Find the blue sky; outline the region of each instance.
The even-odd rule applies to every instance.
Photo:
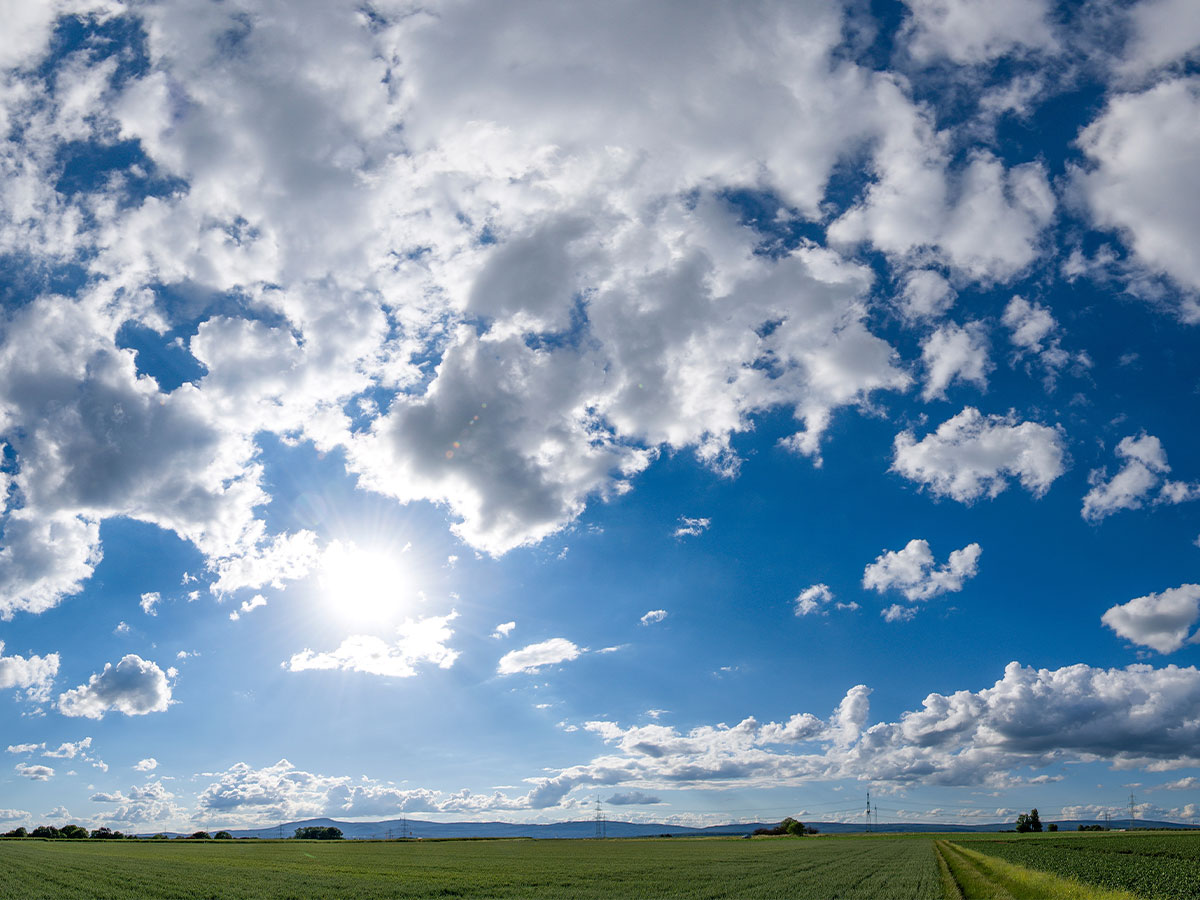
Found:
[[[24,7],[0,41],[0,486],[5,489],[0,534],[0,826],[71,821],[143,831],[266,824],[303,817],[555,820],[588,816],[597,797],[615,818],[692,824],[781,818],[854,820],[869,790],[883,820],[1003,821],[1034,805],[1048,818],[1122,814],[1189,821],[1200,813],[1196,432],[1200,114],[1199,29],[1187,0],[1055,5],[1043,0],[781,5],[167,2],[66,1]]]

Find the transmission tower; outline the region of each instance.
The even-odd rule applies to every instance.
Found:
[[[1135,797],[1132,791],[1129,798],[1129,830],[1133,830],[1133,826],[1135,814]]]
[[[595,837],[598,839],[606,838],[606,821],[600,800],[597,796],[595,803]]]
[[[866,829],[869,833],[872,830],[871,825],[871,807],[870,794],[868,789],[866,797]]]

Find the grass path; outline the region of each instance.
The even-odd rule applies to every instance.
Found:
[[[1128,892],[1107,889],[1027,868],[983,854],[947,840],[937,840],[935,846],[942,878],[944,900],[1138,900],[1137,896]]]

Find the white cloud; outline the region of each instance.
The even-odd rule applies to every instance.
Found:
[[[910,9],[911,18],[907,24],[910,52],[921,61],[944,56],[959,64],[984,63],[1008,54],[1034,51],[1054,51],[1059,46],[1049,23],[1050,10],[1044,0],[1010,0],[1002,4],[986,0],[903,0]]]
[[[1189,321],[1200,320],[1200,311],[1193,294],[1200,286],[1200,262],[1192,251],[1200,237],[1200,216],[1192,199],[1200,187],[1200,178],[1191,162],[1200,148],[1200,78],[1192,77],[1165,81],[1143,92],[1113,96],[1100,116],[1080,134],[1079,143],[1092,165],[1077,178],[1097,225],[1120,231],[1140,263],[1150,271],[1165,274],[1193,295],[1191,300],[1184,298],[1180,314]]]
[[[912,606],[904,606],[900,604],[892,604],[881,611],[881,615],[888,623],[910,621],[916,616],[918,609]]]
[[[661,609],[647,611],[640,619],[640,623],[644,626],[658,623],[663,621],[668,615],[668,611]]]
[[[502,639],[508,637],[516,626],[516,621],[510,621],[497,625],[491,637],[495,639]]]
[[[821,607],[832,602],[835,596],[832,591],[824,582],[810,586],[801,591],[794,600],[795,616],[805,616],[819,611],[824,612]]]
[[[36,702],[43,702],[49,699],[51,687],[59,669],[60,661],[59,654],[55,653],[40,656],[32,655],[26,658],[18,655],[3,656],[4,643],[0,640],[0,690],[13,689],[24,690],[27,699]]]
[[[21,821],[31,819],[31,813],[24,810],[0,808],[0,821],[6,822]]]
[[[36,744],[32,743],[10,745],[6,748],[6,752],[19,754],[24,753],[31,753],[44,748],[45,745],[41,743]]]
[[[962,503],[969,503],[983,496],[994,497],[1007,488],[1009,477],[1016,477],[1024,487],[1036,496],[1041,496],[1064,471],[1064,449],[1061,429],[1017,420],[1015,416],[983,415],[973,407],[967,407],[919,441],[911,431],[904,431],[895,438],[892,470],[913,481],[925,485],[936,495],[948,496]]]
[[[115,665],[106,663],[103,671],[92,675],[88,683],[61,694],[58,701],[58,709],[63,715],[75,717],[102,718],[107,712],[114,711],[130,716],[166,711],[171,701],[172,689],[166,673],[155,663],[129,653]]]
[[[1186,642],[1197,640],[1195,635],[1188,637],[1192,627],[1200,617],[1200,585],[1185,584],[1158,594],[1152,593],[1112,607],[1103,614],[1101,621],[1120,636],[1137,644],[1150,647],[1162,654],[1178,651]]]
[[[34,765],[23,763],[18,763],[15,767],[16,772],[22,777],[32,780],[39,781],[47,781],[54,776],[55,772],[53,768],[42,765]]]
[[[1200,25],[1195,14],[1195,6],[1188,0],[1143,0],[1128,10],[1132,34],[1123,50],[1120,71],[1126,75],[1138,76],[1155,69],[1195,56],[1200,50]]]
[[[864,588],[874,590],[882,594],[890,590],[900,591],[910,602],[924,601],[948,592],[961,592],[965,581],[975,576],[978,571],[978,561],[982,551],[979,543],[972,543],[950,553],[947,563],[937,566],[928,542],[921,539],[913,539],[900,551],[886,551],[865,567],[862,582]],[[890,621],[912,617],[897,611],[885,611],[885,617]]]
[[[906,275],[901,299],[900,310],[907,319],[914,320],[939,317],[954,304],[956,293],[944,276],[935,271],[926,269],[915,269]]]
[[[77,742],[64,742],[55,750],[47,750],[42,754],[47,757],[73,759],[82,754],[84,759],[88,758],[86,752],[90,749],[92,742],[92,738],[88,736]]]
[[[673,534],[674,537],[679,538],[687,536],[697,536],[701,534],[709,528],[711,524],[711,519],[707,518],[693,518],[681,516],[678,525]]]
[[[97,792],[89,798],[92,802],[115,804],[115,808],[104,811],[103,818],[106,822],[135,824],[181,818],[187,811],[173,802],[176,797],[159,781],[149,781],[144,784],[131,786],[127,792]]]
[[[402,678],[416,676],[418,664],[429,663],[443,669],[451,668],[461,653],[446,645],[454,633],[448,624],[459,616],[455,610],[447,615],[408,619],[397,628],[398,637],[392,643],[375,636],[358,634],[349,636],[333,651],[319,653],[308,649],[292,656],[283,666],[293,672],[308,670],[339,670]]]
[[[937,398],[945,399],[946,388],[955,380],[972,383],[981,390],[986,390],[987,374],[990,369],[986,336],[980,323],[969,323],[965,328],[951,323],[940,327],[922,342],[922,358],[926,371],[926,382],[922,392],[923,399],[927,401]]]
[[[158,615],[155,607],[161,602],[161,595],[157,592],[150,592],[141,594],[140,601],[140,606],[145,615],[154,616]]]
[[[577,659],[583,651],[571,641],[561,638],[553,638],[548,640],[532,644],[505,654],[498,663],[497,672],[503,675],[535,672],[543,667]]]
[[[1200,498],[1200,484],[1196,484],[1166,480],[1165,476],[1171,471],[1164,448],[1157,437],[1143,433],[1135,437],[1131,435],[1122,439],[1115,449],[1116,455],[1124,461],[1121,469],[1109,479],[1106,469],[1097,469],[1089,473],[1089,483],[1093,486],[1084,497],[1081,515],[1088,521],[1097,522],[1118,511],[1141,508],[1157,487],[1159,492],[1151,501],[1156,504],[1174,504]]]
[[[157,759],[150,757],[141,760],[132,767],[137,771],[142,772],[148,772],[154,770],[158,765]]]
[[[241,616],[246,614],[256,609],[267,605],[267,601],[261,594],[257,594],[248,600],[242,602],[240,606],[239,610],[232,611],[229,615],[230,620],[235,621],[239,620]]]
[[[1073,362],[1078,367],[1086,368],[1091,365],[1089,357],[1081,353],[1073,355],[1062,349],[1058,323],[1048,309],[1039,303],[1028,301],[1019,296],[1014,296],[1007,305],[1001,322],[1010,330],[1010,340],[1017,349],[1016,358],[1032,357],[1038,361],[1045,373],[1044,384],[1048,390],[1053,388],[1059,373],[1064,367]]]

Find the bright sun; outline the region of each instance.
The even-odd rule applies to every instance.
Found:
[[[399,553],[360,548],[351,543],[334,541],[326,548],[322,561],[319,581],[324,599],[339,616],[356,620],[378,621],[387,619],[409,608],[416,592],[411,568],[402,562]]]

